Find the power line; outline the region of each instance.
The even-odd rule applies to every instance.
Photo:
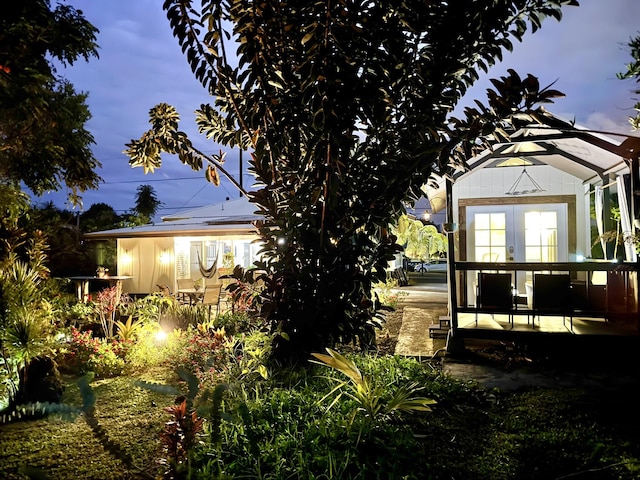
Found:
[[[110,181],[102,182],[102,184],[109,185],[118,184],[135,183],[160,182],[168,181],[191,180],[197,180],[195,179],[206,180],[203,175],[196,177],[185,177],[169,178],[147,179],[141,182],[140,180],[130,180],[114,181]]]

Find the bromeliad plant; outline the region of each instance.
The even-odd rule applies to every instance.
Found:
[[[114,334],[115,317],[118,310],[118,306],[120,302],[120,298],[122,293],[122,288],[120,282],[115,285],[104,289],[99,292],[97,296],[96,308],[98,312],[104,335],[107,339],[113,338]]]
[[[434,400],[426,397],[414,395],[421,389],[415,382],[407,387],[400,387],[390,394],[387,386],[376,383],[374,379],[369,378],[363,375],[354,362],[334,350],[327,348],[328,355],[316,353],[311,354],[316,360],[311,362],[329,367],[347,376],[349,380],[343,380],[332,377],[326,377],[338,384],[319,401],[322,402],[336,393],[337,394],[326,410],[331,409],[340,399],[343,395],[355,401],[359,407],[351,417],[349,424],[352,425],[358,411],[363,412],[369,423],[384,422],[397,412],[432,412],[431,405],[438,403]]]

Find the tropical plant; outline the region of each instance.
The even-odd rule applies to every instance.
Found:
[[[116,331],[118,338],[122,341],[135,341],[141,329],[142,325],[138,322],[133,320],[133,317],[130,315],[124,323],[120,320],[115,321]]]
[[[245,313],[251,315],[258,315],[261,309],[261,294],[264,289],[264,279],[265,273],[254,269],[245,269],[238,264],[229,275],[221,276],[220,279],[231,279],[232,281],[226,288],[231,299],[232,303],[231,307],[233,312]]]
[[[466,112],[468,121],[447,121],[457,102],[483,71],[512,46],[511,37],[521,41],[529,22],[534,33],[545,17],[561,18],[561,7],[578,4],[575,0],[475,1],[461,5],[447,1],[373,2],[221,2],[202,0],[198,10],[190,0],[168,0],[163,3],[171,25],[197,79],[215,99],[215,105],[202,105],[195,115],[200,132],[225,146],[252,149],[251,168],[259,188],[247,195],[266,220],[257,223],[263,246],[257,268],[266,272],[261,311],[275,333],[273,354],[279,360],[306,361],[310,352],[339,343],[356,342],[367,348],[381,319],[372,296],[372,283],[385,280],[387,264],[400,249],[388,229],[420,195],[433,174],[446,175],[453,167],[463,166],[483,135],[507,136],[507,125],[523,111],[535,115],[534,105],[558,95],[554,90],[542,90],[534,76],[521,81],[515,73],[491,99],[491,108]],[[206,177],[217,185],[221,173],[237,184],[222,167],[224,154],[209,156],[195,148],[184,132],[178,131],[179,115],[173,107],[161,103],[150,110],[151,129],[126,145],[131,164],[151,172],[161,166],[161,152],[176,153],[181,161],[197,171],[204,167]]]
[[[0,353],[3,360],[0,365],[5,371],[2,376],[10,385],[13,378],[18,383],[9,387],[7,394],[21,393],[24,397],[28,396],[29,384],[29,365],[36,357],[51,354],[50,334],[52,330],[51,310],[43,296],[43,286],[49,273],[45,264],[46,258],[46,244],[43,237],[36,232],[30,240],[25,242],[19,235],[5,239],[6,256],[0,260]],[[28,260],[20,260],[20,253]]]
[[[334,350],[327,348],[328,355],[315,353],[311,355],[318,360],[312,362],[329,367],[347,376],[349,381],[335,379],[337,385],[320,402],[330,397],[337,392],[327,410],[331,409],[340,399],[343,394],[357,402],[358,407],[371,422],[381,422],[389,420],[390,416],[397,412],[432,412],[430,405],[437,404],[434,399],[414,395],[421,389],[416,382],[406,387],[397,387],[394,392],[389,393],[388,386],[379,383],[363,375],[354,362]],[[350,419],[352,424],[357,411],[355,411]]]
[[[134,211],[137,217],[137,222],[135,223],[142,224],[149,223],[157,212],[162,203],[158,198],[152,186],[148,185],[141,185],[137,188]]]
[[[170,414],[172,419],[165,423],[165,427],[160,437],[165,456],[162,460],[162,464],[166,465],[168,478],[186,478],[186,473],[189,472],[189,462],[191,450],[196,441],[196,435],[202,431],[204,419],[199,417],[197,413],[194,409],[187,410],[187,400],[185,397],[181,402],[169,407],[164,408],[164,411]]]
[[[212,328],[224,328],[228,335],[236,335],[251,332],[255,330],[266,330],[264,323],[258,316],[249,314],[245,311],[235,311],[227,310],[211,320]]]
[[[95,304],[105,338],[110,339],[114,336],[114,332],[115,318],[122,293],[122,287],[119,282],[111,287],[105,288],[98,293]]]
[[[71,326],[69,337],[64,344],[59,346],[57,352],[57,360],[61,368],[69,373],[80,374],[92,372],[98,377],[104,378],[120,375],[126,371],[129,351],[133,348],[133,342],[129,340],[110,340],[94,337],[91,331],[80,331]]]
[[[163,313],[174,307],[176,302],[171,298],[164,295],[160,292],[154,292],[135,301],[133,309],[141,322],[145,323],[154,322],[158,323],[160,320]]]
[[[431,225],[426,225],[419,220],[413,219],[406,215],[402,215],[398,220],[396,226],[392,228],[392,232],[396,235],[398,244],[404,246],[404,253],[406,257],[425,261],[434,257],[438,257],[447,252],[447,236],[439,232],[435,226]]]
[[[202,331],[196,328],[188,328],[186,331],[175,331],[165,349],[165,364],[174,371],[183,368],[194,374],[203,389],[227,379],[230,358],[233,354],[235,340],[225,335],[224,329]]]
[[[374,285],[374,291],[382,306],[391,309],[396,309],[401,303],[404,297],[408,295],[408,292],[398,289],[398,281],[393,278],[389,278],[384,282],[379,282]]]
[[[81,326],[84,324],[93,322],[97,315],[95,305],[92,301],[84,302],[79,301],[71,305],[67,310],[68,320],[73,325],[77,327]]]

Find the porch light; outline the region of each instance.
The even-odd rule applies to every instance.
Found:
[[[161,265],[167,265],[169,264],[171,260],[171,256],[169,252],[167,250],[163,250],[159,257],[159,261]]]
[[[161,344],[167,341],[168,335],[164,330],[160,329],[154,334],[153,339],[154,343],[157,345]]]
[[[132,256],[130,251],[125,249],[122,254],[121,257],[120,261],[123,266],[131,265],[132,261]]]

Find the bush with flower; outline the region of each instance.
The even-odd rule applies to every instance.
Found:
[[[91,331],[80,331],[74,327],[71,327],[69,336],[64,344],[58,349],[57,360],[60,369],[67,372],[77,374],[82,374],[92,371],[98,377],[111,377],[119,375],[125,372],[127,365],[126,358],[134,343],[130,340],[120,340],[114,339],[108,340],[94,337]]]
[[[165,364],[175,371],[180,367],[184,368],[193,373],[198,379],[201,385],[211,386],[225,380],[227,376],[229,361],[233,354],[235,339],[227,336],[224,329],[213,330],[209,329],[199,329],[191,327],[183,331],[175,330],[165,350],[166,357]]]

